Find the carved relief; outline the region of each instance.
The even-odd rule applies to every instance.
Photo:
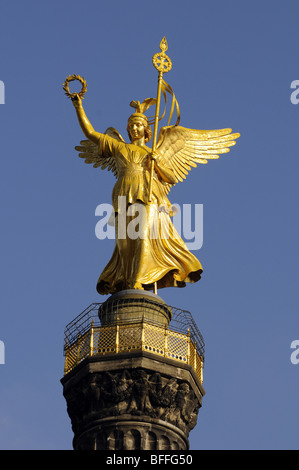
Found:
[[[118,416],[126,414],[138,416],[144,415],[171,423],[187,433],[196,425],[198,411],[200,406],[198,399],[188,383],[174,378],[164,377],[159,373],[152,373],[142,369],[114,372],[101,372],[95,373],[83,379],[74,387],[65,390],[64,394],[67,401],[69,415],[72,421],[73,430],[76,434],[80,428],[94,419],[99,419],[110,416]]]

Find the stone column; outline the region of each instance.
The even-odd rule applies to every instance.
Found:
[[[189,448],[188,434],[196,425],[198,411],[202,404],[202,398],[205,392],[198,376],[192,366],[147,350],[133,350],[129,352],[119,352],[112,354],[95,354],[87,357],[64,376],[61,380],[74,435],[73,446],[75,450],[185,450]],[[113,324],[121,314],[128,318],[128,322],[135,321],[136,314],[141,312],[140,303],[134,304],[136,298],[127,292],[124,297],[127,301],[121,305],[109,302],[100,308],[99,315],[103,325]],[[165,325],[169,323],[171,312],[169,307],[155,298],[153,304],[147,302],[148,311],[142,309],[143,318]],[[150,297],[145,295],[145,300]],[[111,307],[117,305],[117,309]]]

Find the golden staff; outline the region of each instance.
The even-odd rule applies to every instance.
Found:
[[[155,54],[152,59],[154,67],[159,71],[158,80],[158,85],[156,107],[155,114],[153,138],[152,151],[154,153],[156,149],[157,138],[159,117],[160,103],[161,94],[163,78],[163,73],[170,71],[172,67],[172,63],[170,59],[165,52],[168,48],[167,40],[164,36],[160,44],[161,52]],[[149,187],[149,195],[148,200],[151,201],[152,195],[152,184],[154,169],[154,159],[151,162],[151,167]]]

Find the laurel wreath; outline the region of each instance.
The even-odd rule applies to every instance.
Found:
[[[87,84],[85,79],[79,75],[73,74],[74,75],[69,75],[66,79],[63,85],[63,89],[68,98],[74,98],[78,94],[80,98],[84,99],[84,96],[87,90]],[[82,85],[81,91],[78,93],[71,93],[69,87],[69,83],[74,80],[78,80]]]

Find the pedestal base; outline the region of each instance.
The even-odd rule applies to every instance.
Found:
[[[112,325],[119,323],[129,323],[141,321],[146,321],[158,326],[167,327],[172,317],[172,313],[171,308],[167,305],[163,299],[156,294],[141,290],[131,289],[127,290],[121,291],[111,296],[103,303],[99,309],[99,318],[103,326]]]

